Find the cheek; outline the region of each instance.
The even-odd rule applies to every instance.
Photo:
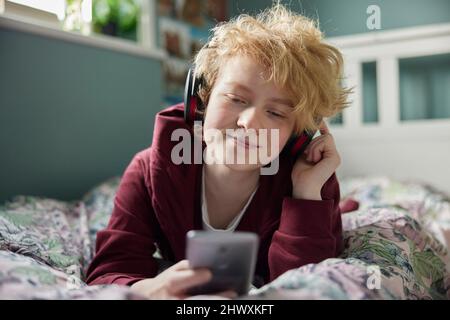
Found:
[[[230,124],[232,124],[234,120],[234,116],[231,111],[229,107],[223,104],[218,104],[210,103],[207,110],[204,121],[204,127],[207,128],[219,129],[230,128]]]
[[[212,100],[208,106],[203,125],[203,136],[205,141],[207,145],[211,147],[215,145],[219,146],[223,144],[224,135],[225,129],[230,128],[230,117],[222,105],[215,104]]]

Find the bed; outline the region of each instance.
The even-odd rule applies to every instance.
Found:
[[[450,231],[450,199],[444,194],[425,184],[399,181],[381,176],[341,179],[342,207],[347,206],[348,212],[343,214],[345,249],[341,256],[288,271],[272,282],[258,289],[253,289],[242,299],[450,299],[450,266],[447,238]],[[96,232],[106,226],[112,209],[114,195],[119,183],[120,178],[113,178],[94,188],[79,201],[65,202],[52,199],[24,196],[18,196],[0,206],[0,299],[142,299],[127,287],[113,285],[97,286],[87,286],[84,282],[86,269],[93,256]],[[348,210],[349,202],[358,206]]]

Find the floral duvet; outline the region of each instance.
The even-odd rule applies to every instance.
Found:
[[[450,231],[450,199],[426,185],[412,182],[402,182],[383,177],[353,177],[340,179],[342,200],[351,199],[359,203],[359,209],[343,214],[343,220],[345,249],[341,256],[288,271],[272,282],[258,289],[252,289],[243,299],[450,299],[450,260],[447,247]],[[28,196],[18,196],[0,206],[0,299],[142,299],[127,287],[114,285],[88,286],[84,283],[86,270],[93,256],[96,232],[107,225],[112,208],[114,195],[119,183],[119,178],[113,178],[96,187],[79,201],[67,202]]]

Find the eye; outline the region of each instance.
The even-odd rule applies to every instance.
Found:
[[[242,99],[236,96],[232,95],[226,95],[227,98],[232,102],[236,104],[238,104],[245,105],[246,103],[247,102]]]
[[[236,103],[245,104],[245,102],[244,101],[239,99],[233,98],[232,101]]]
[[[284,118],[286,117],[281,114],[277,112],[272,111],[268,110],[270,111],[267,111],[270,115],[276,117],[280,118]]]

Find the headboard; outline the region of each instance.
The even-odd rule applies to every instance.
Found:
[[[381,175],[401,180],[412,180],[429,184],[450,195],[450,118],[444,119],[410,120],[400,121],[399,82],[399,59],[450,53],[450,24],[440,24],[411,28],[372,32],[365,34],[326,39],[329,43],[339,48],[344,56],[346,85],[355,88],[351,98],[351,106],[345,109],[342,115],[342,124],[330,125],[338,149],[342,157],[342,164],[336,173],[342,177],[376,175]],[[378,107],[378,123],[364,123],[362,115],[362,63],[376,61],[376,76]]]

